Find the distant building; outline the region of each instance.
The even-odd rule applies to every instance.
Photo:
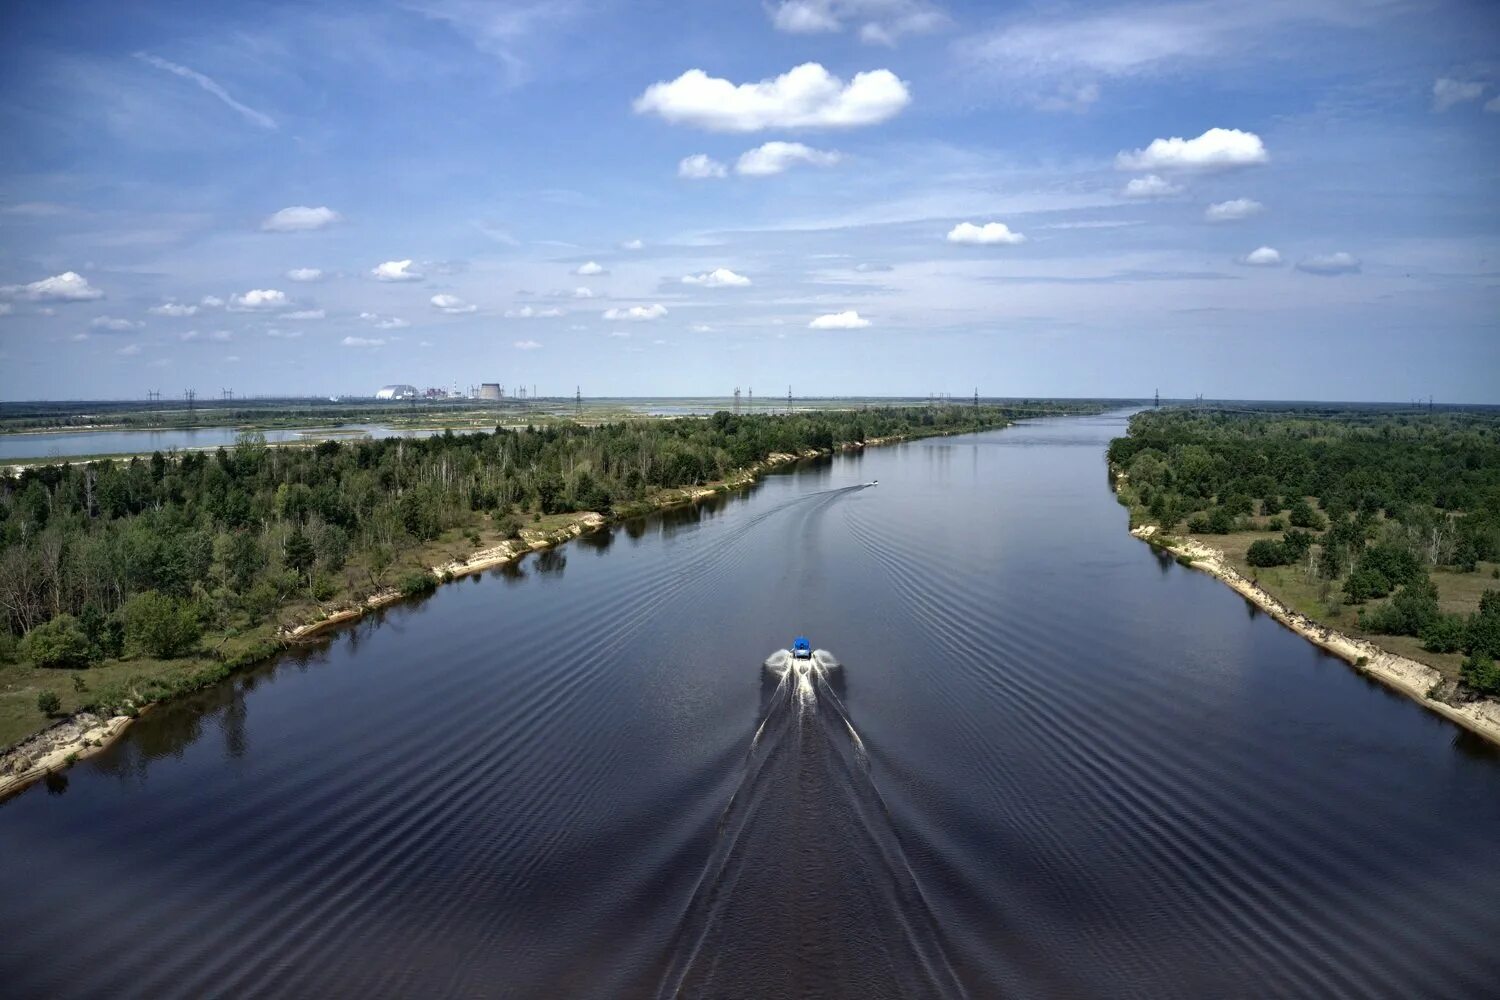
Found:
[[[405,384],[384,385],[376,394],[376,400],[404,400],[413,399],[418,396],[418,391],[414,386]]]
[[[482,383],[479,390],[478,398],[482,400],[493,401],[497,401],[503,398],[503,391],[499,383]]]

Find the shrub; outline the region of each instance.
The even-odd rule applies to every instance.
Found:
[[[7,629],[0,629],[0,664],[13,662],[17,654],[17,641],[14,635]]]
[[[330,600],[337,594],[338,588],[333,579],[324,574],[318,574],[314,579],[311,591],[314,599],[321,602]]]
[[[1291,507],[1289,514],[1289,523],[1295,527],[1322,530],[1326,527],[1326,519],[1311,506],[1306,499],[1298,499]]]
[[[519,537],[522,526],[520,519],[512,514],[507,514],[497,518],[495,524],[497,531],[506,539],[513,539]]]
[[[401,576],[396,585],[400,593],[406,597],[420,596],[432,592],[436,587],[436,581],[430,572],[419,571],[411,571]]]
[[[1281,543],[1265,539],[1254,541],[1249,547],[1246,556],[1249,565],[1260,567],[1271,567],[1289,564],[1290,560],[1285,546]]]
[[[128,644],[155,657],[173,658],[185,655],[195,649],[202,635],[202,626],[197,608],[194,602],[148,590],[132,598],[125,606],[125,630]]]
[[[1190,533],[1198,534],[1209,533],[1211,529],[1210,521],[1207,515],[1200,513],[1192,516],[1187,522],[1187,528]]]
[[[1267,530],[1272,531],[1283,531],[1285,527],[1285,523],[1280,516],[1271,518],[1267,525]]]
[[[1482,694],[1500,694],[1500,669],[1491,657],[1477,654],[1467,658],[1461,668],[1461,678],[1467,686]]]
[[[55,692],[50,690],[44,690],[38,693],[36,704],[39,710],[45,715],[50,717],[59,712],[61,707],[61,700]]]
[[[90,655],[89,642],[74,616],[63,614],[51,620],[35,627],[24,637],[20,645],[21,655],[37,666],[49,668],[79,668],[88,666]]]
[[[1463,619],[1456,615],[1439,615],[1431,621],[1421,633],[1423,648],[1431,652],[1442,653],[1458,652],[1465,645],[1466,625]]]
[[[1350,603],[1358,604],[1374,598],[1383,597],[1390,593],[1390,581],[1379,571],[1363,566],[1350,576],[1342,589]]]
[[[1235,530],[1234,516],[1226,506],[1220,506],[1210,510],[1208,518],[1209,531],[1214,534],[1228,534]]]
[[[1287,553],[1289,562],[1300,561],[1310,550],[1315,537],[1305,531],[1293,529],[1283,532],[1282,544]]]
[[[1398,635],[1420,635],[1439,614],[1436,588],[1426,577],[1402,586],[1387,605],[1362,614],[1360,618],[1360,626],[1371,632]]]

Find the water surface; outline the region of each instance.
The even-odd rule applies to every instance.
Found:
[[[387,995],[864,997],[927,996],[1487,996],[1500,976],[1500,760],[1482,744],[1282,629],[1217,581],[1163,560],[1132,538],[1107,486],[1102,448],[1125,425],[1115,416],[1042,421],[997,432],[901,445],[809,464],[707,506],[634,522],[365,620],[318,649],[147,716],[113,749],[0,806],[0,983],[9,996]],[[843,670],[791,687],[761,669],[765,655],[800,631],[839,656]]]

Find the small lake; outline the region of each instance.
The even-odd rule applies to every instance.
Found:
[[[1124,416],[1042,420],[1001,431],[908,443],[802,464],[739,494],[616,527],[369,618],[275,664],[149,714],[110,750],[0,805],[0,984],[10,997],[394,996],[621,997],[1487,997],[1500,981],[1500,758],[1489,745],[1364,678],[1259,613],[1229,589],[1134,540],[1108,487],[1103,450]],[[843,667],[788,683],[762,667],[766,655],[803,632]]]

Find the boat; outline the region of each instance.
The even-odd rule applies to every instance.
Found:
[[[825,672],[839,669],[841,665],[837,659],[830,651],[822,649],[813,649],[806,637],[798,636],[789,648],[776,649],[765,661],[765,668],[776,674],[783,674],[795,666],[796,670],[799,674],[805,674],[814,669]]]
[[[813,651],[809,641],[806,637],[800,636],[794,640],[790,650],[791,654],[794,659],[811,659],[813,655]]]

